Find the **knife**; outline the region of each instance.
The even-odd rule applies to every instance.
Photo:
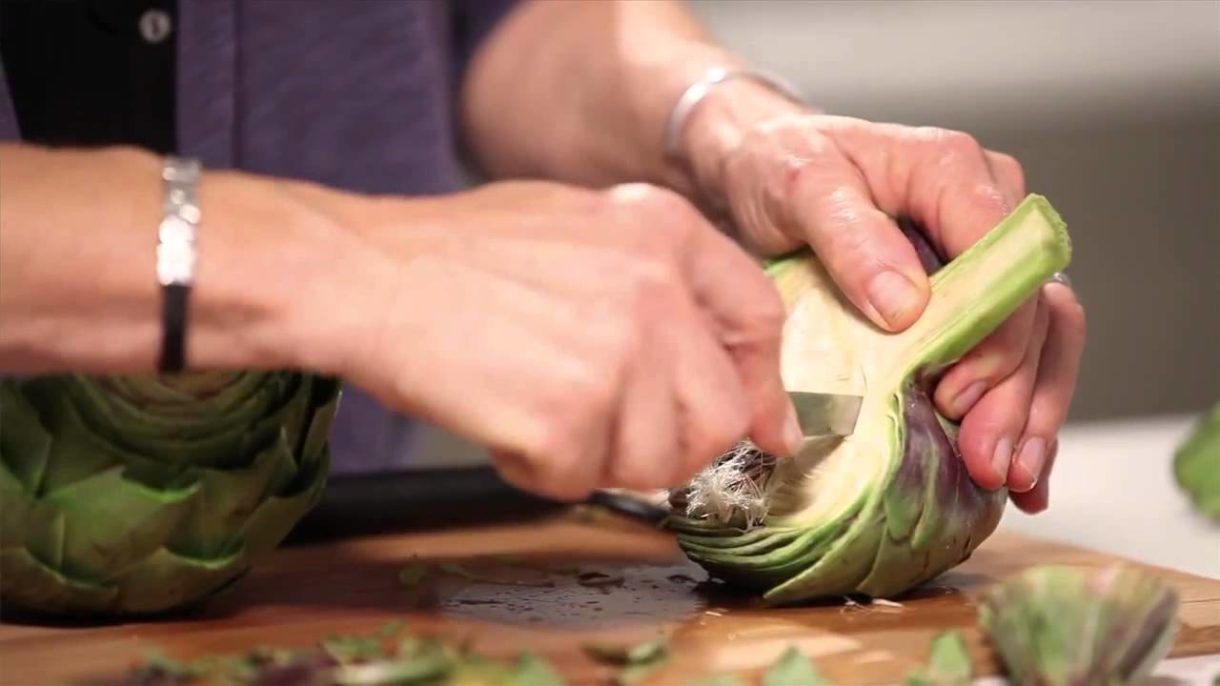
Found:
[[[796,411],[798,422],[806,439],[825,437],[847,437],[854,431],[862,401],[861,395],[790,391],[788,393]],[[603,507],[617,514],[658,526],[668,515],[668,510],[642,497],[618,489],[595,491],[585,503]]]
[[[787,391],[796,411],[798,422],[805,437],[810,438],[833,436],[845,437],[850,435],[854,430],[862,402],[862,396],[857,395],[795,391]]]

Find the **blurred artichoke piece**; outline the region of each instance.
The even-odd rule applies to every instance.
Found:
[[[1166,656],[1176,635],[1179,599],[1175,591],[1153,574],[1125,565],[1118,564],[1099,569],[1057,566],[1035,567],[989,590],[980,606],[980,621],[1014,686],[1124,686],[1145,683],[1158,662]]]
[[[328,468],[327,434],[338,403],[339,384],[331,379],[287,372],[264,373],[202,373],[174,376],[49,376],[0,380],[0,598],[6,607],[43,614],[110,615],[159,613],[187,606],[228,585],[250,569],[253,559],[275,547],[321,495]]]
[[[1178,483],[1201,513],[1220,522],[1220,401],[1208,413],[1201,417],[1193,427],[1189,436],[1176,452],[1174,462],[1174,472]]]
[[[930,648],[929,661],[927,665],[911,674],[907,678],[904,686],[969,686],[972,682],[973,667],[971,657],[962,634],[958,631],[954,630],[941,633],[934,638]]]

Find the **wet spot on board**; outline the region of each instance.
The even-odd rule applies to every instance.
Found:
[[[519,624],[593,628],[609,626],[625,620],[679,621],[700,615],[709,602],[698,590],[700,569],[686,562],[673,565],[651,565],[600,560],[584,563],[568,560],[561,572],[541,564],[529,568],[530,576],[520,577],[522,566],[487,565],[462,560],[462,567],[471,573],[464,575],[450,575],[434,579],[433,595],[437,608],[444,614],[457,618]]]

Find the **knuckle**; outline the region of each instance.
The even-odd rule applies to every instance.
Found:
[[[826,201],[829,215],[838,221],[831,222],[829,227],[821,232],[826,248],[833,256],[827,259],[864,259],[870,262],[869,266],[880,267],[884,266],[875,257],[876,251],[872,249],[877,239],[877,234],[870,230],[859,230],[860,219],[849,192],[844,189],[840,189],[828,194]]]
[[[635,357],[643,344],[647,317],[638,302],[644,297],[633,292],[623,298],[629,301],[619,306],[612,313],[604,313],[587,323],[586,334],[590,339],[589,366],[591,373],[580,374],[579,385],[592,397],[610,399],[606,396],[615,390],[615,381],[622,376],[629,361]]]
[[[618,193],[625,198],[623,205],[633,211],[632,222],[638,224],[641,215],[650,219],[648,230],[658,234],[679,237],[686,235],[698,224],[699,213],[688,200],[678,193],[670,189],[644,183],[634,183],[619,188],[626,188]]]
[[[572,424],[601,423],[613,402],[616,388],[615,380],[618,376],[622,351],[626,346],[621,341],[626,337],[620,336],[596,356],[571,375],[568,384],[567,404],[579,421],[573,421]]]
[[[759,332],[769,338],[778,339],[782,328],[787,318],[786,308],[779,294],[773,289],[767,289],[756,298],[756,302],[750,313],[750,321]]]
[[[564,478],[557,476],[544,476],[539,481],[539,489],[545,494],[553,498],[564,501],[579,501],[589,496],[593,490],[592,485],[583,479]]]
[[[570,423],[562,417],[552,416],[530,445],[527,452],[529,462],[537,469],[541,470],[549,465],[553,466],[556,460],[574,453],[578,445],[573,439],[576,433],[571,427]]]
[[[540,409],[542,427],[535,432],[530,452],[538,459],[550,462],[584,452],[584,437],[600,434],[608,422],[615,395],[617,373],[604,359],[604,353],[587,353],[575,362],[554,364],[557,371],[551,381],[547,400]]]
[[[756,303],[742,316],[742,329],[739,334],[741,338],[737,343],[747,343],[757,346],[776,345],[780,342],[784,325],[787,319],[787,313],[782,301],[777,293],[763,291],[756,299]]]
[[[1024,184],[1025,173],[1022,165],[1015,157],[1009,154],[1000,152],[992,152],[995,165],[1008,175],[1019,181],[1023,188]]]
[[[561,500],[572,499],[580,499],[587,495],[591,487],[579,474],[572,475],[563,470],[563,464],[550,457],[549,453],[537,452],[493,455],[499,472],[506,480],[520,488]]]
[[[613,461],[610,468],[610,477],[613,482],[622,488],[637,489],[648,489],[661,486],[661,479],[656,470],[646,461],[623,457]]]
[[[688,452],[684,463],[697,468],[707,464],[733,447],[745,436],[749,428],[749,416],[743,407],[731,407],[708,415],[703,422],[693,423],[688,440]]]
[[[981,154],[982,147],[975,137],[967,133],[949,130],[941,134],[941,145],[950,153],[963,156],[977,156]]]
[[[608,196],[612,202],[621,207],[631,207],[661,212],[683,212],[690,208],[687,202],[677,193],[669,189],[643,182],[633,182],[614,186],[607,191]]]
[[[1002,379],[1010,375],[1020,367],[1021,363],[1026,357],[1026,349],[1025,340],[1012,337],[998,344],[994,353],[994,367],[997,380]]]
[[[965,132],[937,127],[918,127],[915,131],[916,137],[945,157],[952,158],[958,158],[970,156],[978,156],[982,154],[982,148],[978,141],[971,135]]]
[[[555,497],[564,498],[580,498],[587,495],[594,486],[592,478],[593,469],[589,468],[589,456],[582,452],[573,443],[566,432],[557,432],[549,444],[542,448],[543,452],[530,459],[534,466],[528,481],[535,488]]]
[[[1019,366],[1025,356],[1026,348],[1026,334],[1011,327],[1002,327],[967,355],[965,360],[970,362],[975,373],[991,388],[1012,374]]]
[[[975,185],[970,189],[969,196],[976,206],[988,208],[1001,215],[1006,214],[1010,209],[1003,193],[997,185],[989,181],[985,181]]]
[[[672,484],[677,485],[689,483],[694,479],[704,470],[713,464],[713,460],[710,459],[705,461],[697,461],[691,460],[675,462],[675,470],[671,479]],[[717,457],[721,454],[729,452],[726,450],[721,453],[717,453]]]
[[[588,201],[588,212],[596,218],[609,218],[618,213],[623,201],[614,194],[612,190],[595,193]]]
[[[623,275],[623,282],[632,298],[631,304],[636,307],[652,302],[659,295],[670,292],[680,285],[681,279],[675,263],[670,260],[655,258],[641,258],[628,268]]]
[[[1074,338],[1077,342],[1076,344],[1080,350],[1084,348],[1088,337],[1087,328],[1087,320],[1085,310],[1082,304],[1073,299],[1067,310],[1066,317],[1068,326],[1074,334]]]
[[[1087,328],[1087,322],[1086,311],[1082,303],[1078,300],[1074,294],[1069,291],[1064,308],[1064,315],[1070,325],[1078,329],[1082,332]]]
[[[1085,308],[1072,289],[1065,286],[1060,286],[1043,292],[1049,292],[1047,297],[1051,302],[1054,312],[1055,326],[1066,326],[1070,331],[1083,338],[1087,329],[1087,316]]]

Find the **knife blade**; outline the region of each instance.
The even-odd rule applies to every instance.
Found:
[[[793,391],[787,391],[793,403],[803,435],[807,438],[830,436],[849,436],[854,430],[863,398],[858,395]]]

